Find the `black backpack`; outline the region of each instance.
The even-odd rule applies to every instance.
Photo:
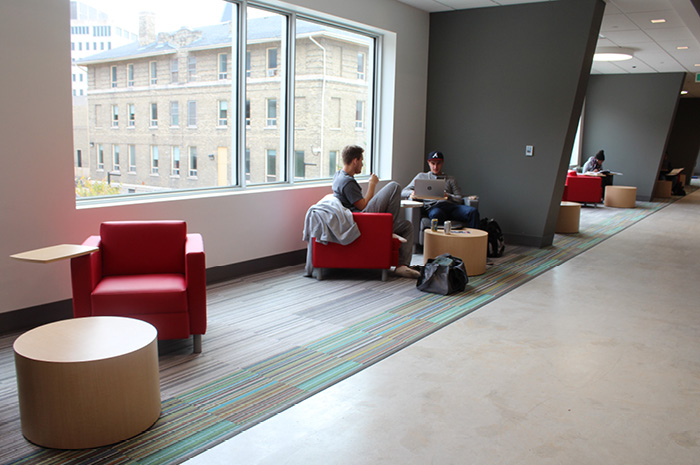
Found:
[[[488,233],[488,248],[487,257],[500,257],[503,255],[505,247],[503,235],[500,227],[495,219],[483,218],[480,222],[480,228]]]

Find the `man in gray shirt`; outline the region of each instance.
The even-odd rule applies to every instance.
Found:
[[[462,192],[454,177],[447,175],[443,172],[444,160],[444,155],[438,151],[434,151],[429,154],[427,159],[430,169],[428,172],[418,174],[402,192],[402,198],[406,198],[415,199],[415,179],[445,179],[445,185],[444,200],[438,200],[418,199],[423,201],[423,207],[426,211],[428,217],[432,219],[436,218],[441,224],[446,220],[452,220],[461,222],[472,228],[478,228],[480,221],[479,213],[476,208],[463,204],[463,197]]]
[[[393,232],[406,240],[400,245],[398,264],[394,272],[399,276],[416,279],[420,276],[419,272],[409,268],[412,254],[413,230],[410,221],[399,219],[400,199],[401,187],[395,182],[390,182],[375,194],[378,177],[374,174],[370,175],[367,191],[364,196],[354,176],[362,172],[364,151],[360,146],[351,145],[345,147],[342,152],[343,168],[337,172],[333,180],[332,189],[335,195],[345,207],[354,212],[392,213],[393,217]]]

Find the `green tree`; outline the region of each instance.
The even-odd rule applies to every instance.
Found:
[[[121,194],[121,184],[115,185],[110,185],[105,181],[93,180],[89,178],[81,177],[76,180],[76,197],[80,198],[85,197],[116,195]]]

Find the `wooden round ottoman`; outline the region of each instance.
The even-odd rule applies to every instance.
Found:
[[[606,187],[605,194],[604,205],[608,207],[629,208],[635,208],[636,204],[636,187],[624,186],[616,186],[612,185]]]
[[[159,417],[161,412],[156,329],[151,325],[137,319],[105,316],[70,319],[48,324],[26,332],[14,342],[14,347],[22,431],[27,440],[41,446],[63,449],[95,448],[130,438],[148,429]]]
[[[442,229],[436,232],[429,229],[424,230],[424,264],[430,259],[442,254],[447,253],[462,259],[465,265],[468,276],[475,276],[485,273],[486,269],[488,236],[487,232],[476,229],[467,228],[465,229],[453,231],[449,234],[445,234]]]
[[[562,201],[560,205],[559,214],[555,230],[556,233],[578,233],[579,231],[581,204],[574,202],[566,201]]]

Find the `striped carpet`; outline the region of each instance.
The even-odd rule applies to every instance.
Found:
[[[5,400],[0,408],[0,463],[20,464],[171,464],[180,463],[394,353],[597,244],[665,206],[669,202],[637,202],[636,209],[583,208],[580,234],[556,235],[553,246],[539,249],[507,246],[505,257],[493,259],[485,274],[470,278],[466,292],[450,296],[426,294],[416,290],[413,281],[395,278],[383,283],[368,271],[338,271],[322,282],[302,277],[302,266],[291,267],[212,286],[208,289],[209,329],[204,339],[204,352],[199,357],[191,354],[191,343],[187,341],[163,341],[159,345],[162,399],[162,416],[151,429],[132,439],[104,448],[76,451],[42,449],[27,442],[21,435],[17,409],[11,343],[17,335],[0,339],[0,398]]]

